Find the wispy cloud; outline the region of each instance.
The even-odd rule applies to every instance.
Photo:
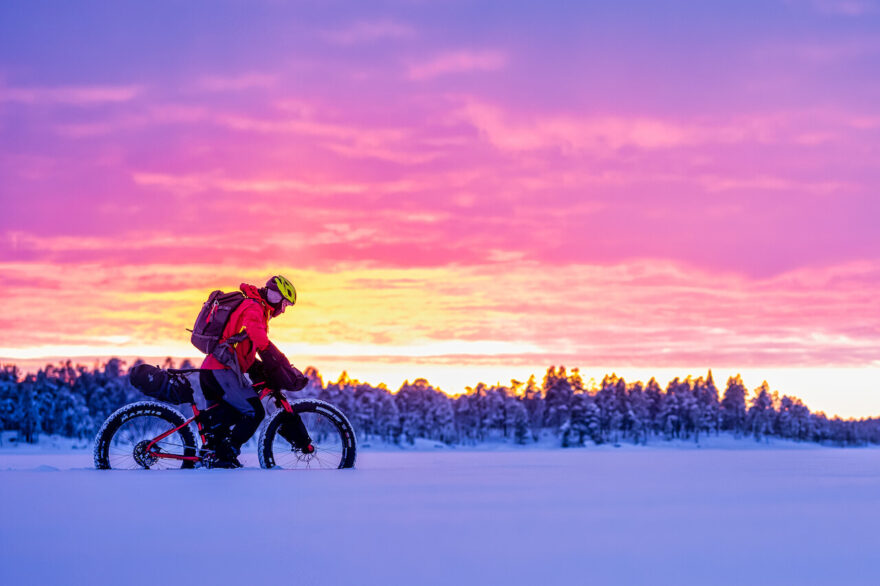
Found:
[[[278,76],[273,74],[255,73],[250,73],[232,76],[205,76],[200,78],[194,83],[194,87],[197,91],[214,92],[242,91],[252,89],[259,89],[270,88],[276,85],[278,81]]]
[[[199,175],[195,174],[179,175],[137,172],[133,174],[133,181],[139,185],[160,187],[181,194],[187,194],[210,190],[220,190],[234,192],[268,193],[275,192],[299,192],[317,194],[344,193],[361,193],[369,189],[368,185],[349,183],[321,183],[287,179],[230,179],[218,174]]]
[[[342,29],[324,32],[321,36],[332,43],[342,45],[351,45],[387,39],[410,39],[416,36],[416,30],[410,25],[392,20],[379,20],[375,21],[361,21]]]
[[[158,125],[196,126],[201,125],[218,127],[231,131],[261,135],[293,135],[314,139],[316,145],[347,158],[375,159],[410,165],[426,163],[437,158],[444,149],[443,145],[433,146],[425,142],[419,149],[414,148],[412,132],[403,125],[390,127],[357,121],[345,122],[326,120],[315,107],[303,102],[298,110],[286,103],[276,115],[256,116],[235,111],[169,103],[149,106],[112,117],[108,117],[87,122],[63,122],[55,126],[56,133],[71,138],[87,138],[122,132],[138,131]]]
[[[0,102],[15,102],[27,104],[59,104],[81,106],[100,105],[110,103],[128,102],[143,94],[143,88],[137,85],[105,86],[93,86],[34,87],[0,87]]]
[[[714,175],[699,175],[694,177],[686,176],[680,178],[685,179],[692,179],[699,182],[710,192],[714,192],[730,190],[739,190],[752,192],[761,191],[792,191],[804,193],[829,194],[852,187],[851,184],[841,181],[800,181],[776,176],[762,175],[747,177],[725,177]]]
[[[866,14],[878,12],[878,4],[870,0],[810,0],[810,6],[815,10],[824,14],[828,14],[850,16],[860,16]]]
[[[495,71],[502,69],[507,65],[508,60],[505,53],[495,50],[461,50],[442,53],[428,60],[410,65],[409,70],[409,78],[415,80],[425,80],[445,75],[461,73]]]
[[[698,145],[771,144],[788,144],[814,146],[837,141],[845,131],[873,130],[877,125],[877,117],[827,110],[815,110],[716,117],[623,115],[607,114],[553,114],[542,112],[517,113],[501,105],[468,97],[461,99],[463,105],[457,112],[458,119],[473,125],[489,143],[504,151],[525,151],[552,148],[565,152],[614,150],[626,147],[654,150]]]
[[[701,133],[698,128],[656,118],[609,116],[590,116],[580,117],[561,115],[539,115],[520,120],[516,120],[502,108],[475,100],[468,100],[461,110],[462,117],[476,127],[496,147],[506,150],[530,150],[546,148],[560,148],[565,150],[596,149],[615,149],[625,146],[634,146],[651,149],[677,146],[699,142]]]
[[[791,42],[759,47],[757,51],[762,58],[768,56],[781,58],[787,60],[794,60],[817,65],[825,65],[880,54],[880,40],[874,37],[868,38],[855,37],[846,39],[829,41],[799,42]]]

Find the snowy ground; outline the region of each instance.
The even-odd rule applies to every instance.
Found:
[[[260,469],[175,471],[94,471],[90,451],[46,447],[0,448],[0,584],[259,584],[264,583],[422,585],[499,584],[503,585],[598,584],[880,584],[880,450],[827,448],[789,444],[764,446],[742,441],[697,449],[689,446],[556,449],[432,450],[424,443],[421,451],[364,450],[355,470],[320,472],[265,471]],[[245,462],[256,467],[254,453]]]

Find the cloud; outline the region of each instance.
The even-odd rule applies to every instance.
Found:
[[[496,50],[487,50],[479,51],[462,50],[442,53],[427,61],[410,65],[408,73],[410,80],[428,80],[439,76],[460,73],[497,71],[504,68],[507,64],[507,58],[504,53]]]
[[[868,55],[875,55],[880,53],[880,41],[873,39],[850,39],[846,41],[805,44],[797,44],[781,49],[783,53],[787,53],[801,60],[817,64],[826,64],[855,59]]]
[[[379,20],[377,21],[364,21],[355,23],[344,29],[324,32],[322,36],[331,43],[342,45],[351,45],[387,39],[409,39],[416,36],[416,30],[409,25],[391,20]]]
[[[500,107],[474,100],[467,100],[460,112],[461,117],[477,128],[485,138],[499,149],[517,151],[556,148],[570,151],[575,150],[616,149],[626,146],[654,149],[680,146],[700,142],[705,134],[700,128],[648,117],[596,116],[537,115],[525,120],[514,120],[510,114]]]
[[[756,191],[794,191],[805,193],[828,194],[853,187],[850,183],[839,181],[800,181],[767,175],[760,175],[748,177],[725,177],[713,175],[701,175],[691,178],[704,186],[708,191],[713,192],[731,190]],[[679,179],[691,179],[686,176]]]
[[[580,152],[606,152],[631,147],[647,150],[659,150],[691,146],[752,144],[757,145],[776,145],[783,144],[815,146],[841,141],[847,131],[870,131],[877,127],[878,120],[876,116],[817,109],[776,113],[761,113],[719,117],[662,117],[646,115],[582,114],[519,113],[501,105],[470,97],[458,97],[462,105],[450,119],[463,121],[475,127],[484,139],[502,151],[531,151],[545,149],[556,149],[568,154]]]
[[[73,139],[98,137],[116,133],[138,131],[160,125],[191,126],[212,126],[236,132],[264,135],[297,135],[317,139],[313,144],[347,158],[376,159],[407,165],[418,165],[437,159],[448,146],[423,143],[415,144],[412,130],[402,125],[398,127],[385,127],[359,122],[344,123],[321,119],[314,108],[304,105],[288,114],[292,108],[285,104],[283,113],[259,117],[226,110],[169,103],[148,106],[140,110],[131,110],[123,114],[87,122],[63,122],[55,124],[54,129],[59,135]]]
[[[315,194],[346,193],[362,193],[368,189],[369,185],[350,183],[325,183],[286,179],[231,179],[218,174],[190,174],[178,175],[158,173],[136,172],[131,176],[137,185],[160,187],[177,193],[186,194],[212,190],[220,190],[234,192],[268,193],[273,192],[299,192]]]
[[[845,37],[807,41],[797,40],[789,40],[777,41],[757,45],[753,51],[756,58],[765,61],[772,59],[782,62],[782,67],[790,67],[793,60],[816,66],[822,66],[847,62],[863,58],[876,56],[880,51],[880,41],[874,36],[870,36],[854,33]]]
[[[730,274],[709,273],[678,263],[636,261],[607,265],[580,264],[557,267],[508,259],[503,264],[429,269],[366,269],[319,272],[290,269],[304,296],[295,327],[280,321],[274,331],[280,342],[296,342],[305,346],[345,346],[345,355],[364,353],[406,356],[456,356],[464,363],[478,362],[493,354],[509,352],[511,360],[548,363],[563,357],[581,362],[659,367],[694,364],[741,367],[810,366],[862,366],[872,364],[880,337],[880,319],[871,311],[873,298],[863,292],[878,285],[880,267],[875,263],[859,263],[791,272],[771,279],[749,279]],[[259,279],[265,270],[231,264],[214,273],[210,266],[157,264],[103,270],[58,265],[52,274],[71,285],[57,294],[58,307],[27,310],[9,330],[54,331],[56,343],[86,335],[141,337],[128,328],[140,319],[139,332],[171,336],[167,342],[180,337],[175,325],[193,319],[188,313],[211,286],[230,288],[240,280]],[[3,265],[18,285],[9,293],[16,299],[36,296],[47,285],[35,279],[37,266]],[[147,316],[136,308],[152,300],[165,299],[163,312]],[[386,343],[370,352],[363,344],[364,335],[381,336]],[[64,304],[75,303],[81,312],[60,321],[53,313],[63,311]],[[337,225],[330,231],[343,239],[352,237],[352,226]],[[185,281],[175,276],[183,271],[189,276]],[[37,338],[21,333],[30,343]]]
[[[207,92],[218,92],[241,91],[251,89],[262,89],[274,87],[278,81],[278,76],[273,74],[253,73],[231,76],[205,76],[198,79],[194,84],[194,89]]]
[[[430,162],[441,156],[439,151],[419,151],[407,148],[399,148],[395,149],[382,146],[359,144],[349,144],[330,142],[323,144],[327,149],[343,156],[354,158],[372,158],[396,163],[404,165],[418,165]]]
[[[100,105],[114,103],[128,102],[137,98],[143,93],[143,88],[137,85],[103,86],[93,86],[32,87],[0,87],[0,102],[15,102],[33,105],[42,104],[56,104],[80,106]]]
[[[878,11],[877,3],[869,0],[810,0],[811,7],[818,12],[825,14],[849,16],[860,16]]]

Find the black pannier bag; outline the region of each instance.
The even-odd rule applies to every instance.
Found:
[[[171,374],[160,368],[146,364],[139,364],[132,368],[129,379],[132,385],[146,395],[161,401],[173,404],[193,403],[193,389],[188,379],[182,375]]]

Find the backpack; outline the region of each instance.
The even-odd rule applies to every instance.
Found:
[[[231,315],[247,297],[240,291],[225,293],[216,289],[210,295],[199,313],[192,330],[191,341],[196,348],[208,355],[212,354],[218,345]]]

